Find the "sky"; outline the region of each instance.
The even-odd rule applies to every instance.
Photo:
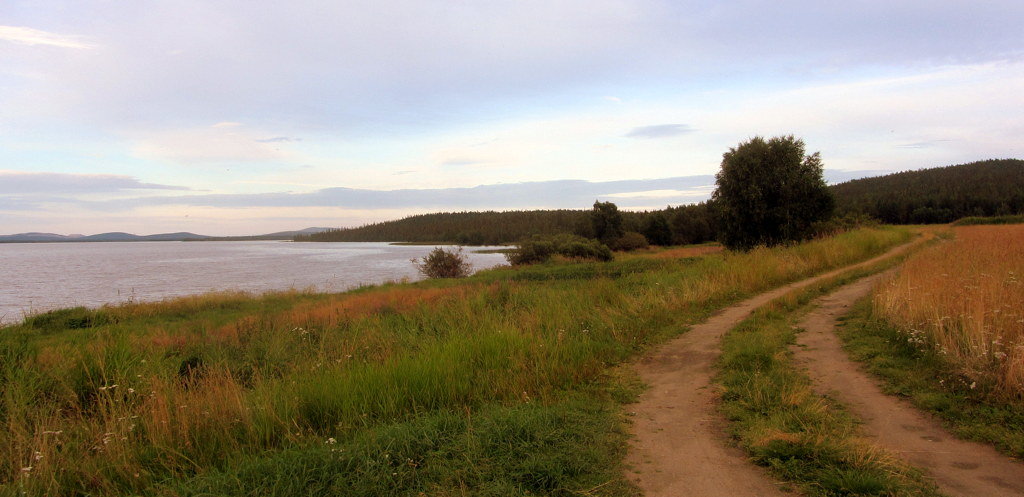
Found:
[[[613,201],[625,209],[650,209],[708,199],[723,152],[754,136],[796,135],[822,156],[830,181],[988,159],[1024,157],[1024,1],[793,1],[523,0],[453,1],[73,0],[3,0],[0,4],[0,235],[33,231],[67,234],[124,231],[141,234],[184,231],[213,235],[256,234],[314,226],[347,227],[424,212],[491,209],[586,208],[596,199]]]

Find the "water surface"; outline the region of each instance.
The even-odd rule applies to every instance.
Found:
[[[0,244],[0,324],[20,321],[27,314],[58,308],[77,306],[96,307],[130,301],[151,301],[213,291],[238,290],[259,293],[267,291],[310,288],[327,292],[342,291],[363,284],[372,284],[405,278],[420,279],[410,259],[425,256],[433,246],[395,246],[384,243],[297,243],[277,241],[246,241],[242,242],[125,242]],[[506,263],[502,254],[476,254],[466,250],[475,270]]]

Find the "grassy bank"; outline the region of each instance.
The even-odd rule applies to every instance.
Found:
[[[52,312],[4,329],[0,341],[0,416],[6,429],[0,435],[3,493],[41,495],[123,494],[216,495],[415,495],[419,492],[459,495],[568,495],[619,495],[631,492],[621,476],[617,454],[623,444],[614,403],[628,396],[630,389],[609,378],[610,367],[680,331],[717,308],[756,292],[875,255],[909,238],[907,231],[872,228],[791,247],[688,257],[627,256],[610,263],[554,263],[524,268],[488,270],[468,279],[370,287],[343,294],[282,293],[257,298],[233,294],[207,295],[162,303]]]
[[[829,281],[791,293],[764,306],[724,337],[719,379],[723,389],[722,411],[730,421],[729,430],[755,463],[768,467],[777,477],[792,484],[808,495],[823,496],[858,495],[920,496],[938,495],[933,485],[923,479],[921,475],[858,434],[857,421],[838,404],[813,392],[810,379],[793,364],[790,348],[797,340],[794,324],[811,300],[843,284],[893,265],[898,260],[894,259],[866,269],[856,270]]]

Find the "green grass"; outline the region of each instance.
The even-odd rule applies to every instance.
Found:
[[[952,223],[955,226],[985,225],[1019,224],[1024,223],[1024,215],[1006,215],[1002,216],[980,217],[968,217],[962,218]]]
[[[394,484],[391,495],[437,494],[443,487],[458,495],[517,494],[629,494],[618,456],[624,447],[613,403],[630,396],[631,387],[606,379],[616,365],[682,331],[719,307],[769,288],[876,255],[911,236],[905,229],[870,229],[794,246],[682,259],[656,259],[628,255],[609,263],[555,263],[483,272],[468,279],[382,285],[334,295],[291,292],[257,297],[235,294],[206,295],[162,303],[51,312],[0,333],[0,422],[0,495],[132,495],[137,494],[262,495],[278,484],[263,476],[279,466],[301,482],[312,478],[301,466],[343,468],[366,463],[363,456],[349,459],[323,450],[324,441],[333,438],[351,454],[387,451],[390,443],[426,450],[423,460],[432,470],[401,473],[403,480],[388,480],[385,474],[365,474],[370,480]],[[372,492],[335,475],[325,475],[301,492],[305,495]],[[528,463],[518,446],[496,431],[501,423],[518,426],[538,444],[538,460]],[[522,479],[548,465],[556,466],[541,483]],[[566,458],[589,446],[606,456]],[[474,457],[487,464],[483,474],[468,472]]]
[[[920,408],[932,412],[945,421],[947,427],[960,437],[992,444],[1002,452],[1018,458],[1024,457],[1024,401],[997,397],[981,389],[972,389],[968,380],[954,373],[955,369],[949,366],[938,353],[922,350],[908,343],[906,334],[873,314],[870,299],[864,299],[858,303],[839,329],[839,335],[851,357],[865,365],[868,371],[884,380],[883,385],[889,393],[907,398]]]
[[[904,465],[890,455],[875,448],[858,434],[857,421],[837,403],[817,395],[812,390],[809,378],[793,364],[790,349],[796,341],[795,321],[810,301],[832,289],[893,264],[894,259],[871,268],[854,270],[835,279],[794,292],[762,307],[724,337],[718,382],[722,385],[722,411],[729,421],[730,433],[755,463],[766,467],[779,478],[795,485],[810,496],[923,496],[938,495],[933,485],[923,479],[919,472]]]
[[[618,471],[626,435],[617,416],[616,404],[590,395],[568,395],[568,399],[549,404],[530,403],[507,406],[498,404],[481,407],[468,417],[465,412],[441,410],[405,422],[381,424],[354,433],[349,438],[317,440],[308,445],[290,448],[265,457],[247,457],[234,462],[231,466],[183,481],[171,482],[162,488],[167,495],[195,496],[216,495],[251,495],[288,497],[299,495],[392,496],[447,495],[512,496],[543,495],[637,495],[636,489],[622,479]]]

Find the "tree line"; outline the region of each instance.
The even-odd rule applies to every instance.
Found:
[[[616,241],[632,244],[638,233],[653,245],[680,245],[719,240],[738,248],[775,244],[808,237],[846,225],[844,220],[872,219],[891,224],[947,223],[967,216],[999,216],[1024,214],[1024,161],[1015,159],[993,160],[865,178],[827,187],[821,178],[822,163],[818,154],[805,155],[803,142],[790,136],[768,139],[754,138],[725,153],[712,201],[645,212],[618,211],[611,202],[595,202],[594,209],[462,212],[445,212],[410,216],[400,220],[298,236],[295,241],[315,241],[455,243],[465,245],[500,245],[517,243],[536,235],[548,236],[566,233],[597,240],[614,248]],[[600,216],[616,216],[615,229],[610,233]],[[834,204],[836,217],[829,221]]]
[[[331,230],[312,234],[295,236],[294,241],[341,242],[389,242],[454,243],[464,245],[499,245],[516,243],[534,235],[552,235],[569,233],[588,238],[601,238],[595,233],[590,210],[563,210],[482,211],[444,212],[409,216],[399,220],[374,223],[355,228]],[[643,212],[621,211],[623,232],[635,232],[643,234],[650,243],[661,245],[700,243],[714,239],[713,221],[706,203]]]
[[[865,214],[887,224],[917,224],[948,223],[964,217],[998,216],[1024,214],[1024,161],[1015,159],[981,161],[944,167],[903,172],[876,177],[854,180],[833,186],[839,214]]]

